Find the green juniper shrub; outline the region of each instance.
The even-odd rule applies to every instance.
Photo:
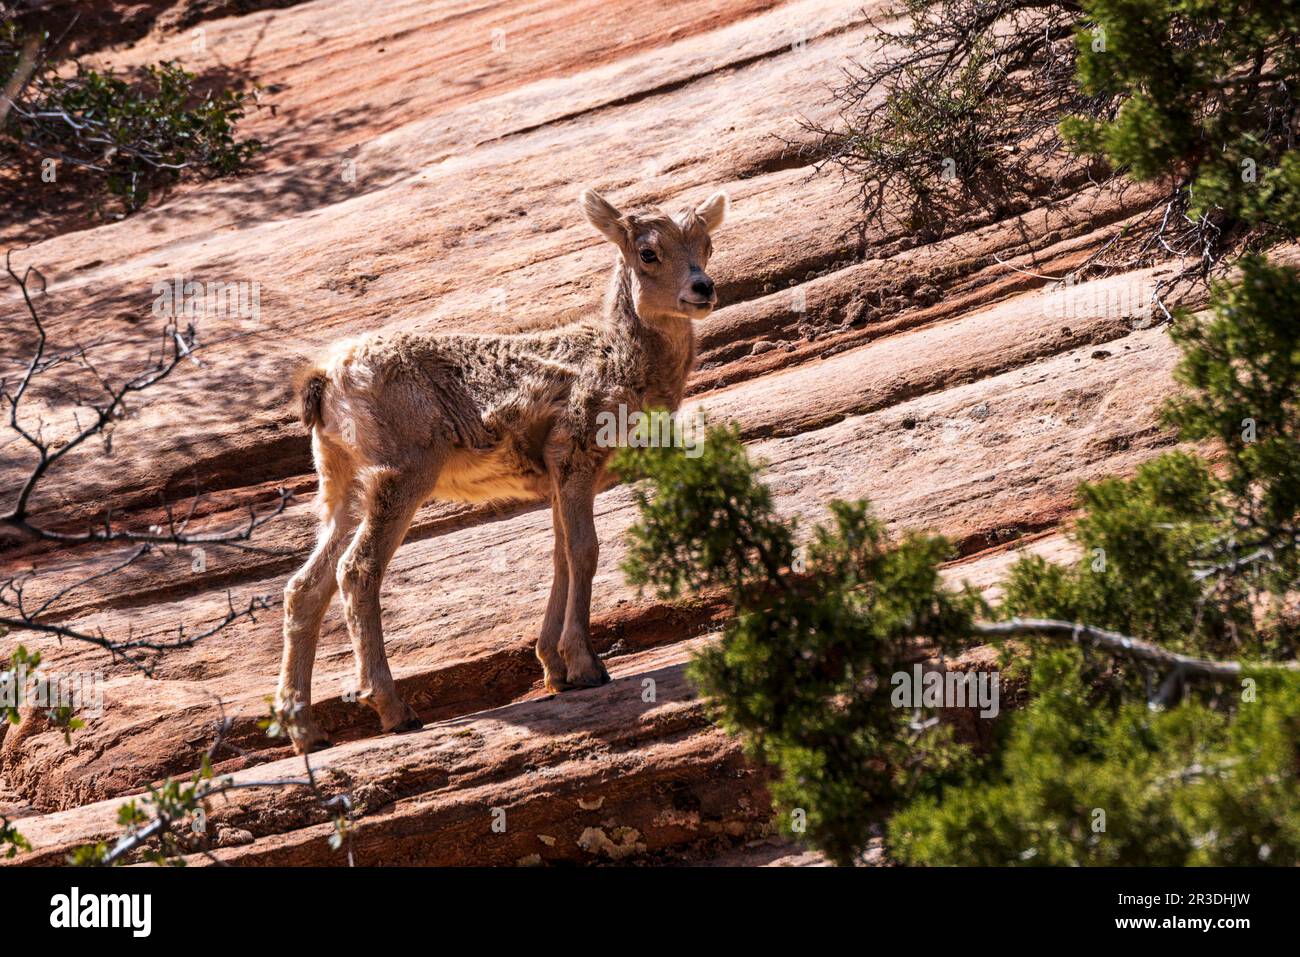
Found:
[[[76,167],[97,180],[130,211],[140,208],[155,189],[177,181],[186,169],[208,177],[229,175],[241,169],[263,146],[257,139],[237,139],[236,126],[245,115],[250,96],[231,90],[199,92],[196,75],[169,61],[145,67],[131,75],[103,72],[75,62],[72,71],[41,59],[0,127],[0,155],[7,166],[40,168],[40,158],[50,158]],[[15,73],[24,54],[24,39],[14,22],[0,25],[0,75],[7,79]]]
[[[1300,234],[1300,155],[1295,144],[1300,76],[1300,8],[1294,2],[1238,3],[1231,0],[901,0],[867,28],[868,49],[832,94],[839,113],[835,122],[804,124],[815,139],[800,146],[856,184],[863,229],[890,213],[910,218],[909,228],[927,238],[961,227],[960,213],[980,209],[1001,214],[1031,196],[1125,175],[1143,181],[1168,180],[1169,191],[1140,223],[1125,225],[1114,262],[1152,261],[1173,246],[1207,269],[1241,246],[1260,248]],[[1085,268],[1110,268],[1094,256]]]
[[[952,652],[965,640],[982,601],[971,591],[943,588],[936,568],[953,550],[941,537],[910,534],[894,543],[864,503],[831,502],[831,524],[814,526],[809,543],[796,549],[793,527],[774,514],[770,495],[747,458],[736,428],[709,428],[701,457],[691,459],[672,449],[626,449],[615,462],[624,478],[647,477],[654,488],[637,487],[641,518],[628,533],[631,545],[625,567],[630,581],[668,598],[720,587],[729,592],[737,613],[726,624],[721,641],[694,656],[689,676],[715,706],[720,725],[741,737],[749,754],[775,769],[771,791],[791,830],[802,831],[838,863],[849,863],[862,851],[882,810],[961,758],[946,726],[917,728],[915,713],[890,703],[890,678],[924,656],[919,649]]]
[[[1227,527],[1226,516],[1217,499],[1215,478],[1201,458],[1177,451],[1140,466],[1132,480],[1106,479],[1081,486],[1078,499],[1084,510],[1072,533],[1083,555],[1079,562],[1064,567],[1032,554],[1017,561],[1008,572],[1002,608],[1008,614],[1078,621],[1150,639],[1179,652],[1206,654],[1224,653],[1231,628],[1249,628],[1249,613],[1239,605],[1201,607],[1203,589],[1192,563],[1209,542]]]
[[[1297,438],[1300,434],[1300,332],[1297,272],[1247,258],[1238,285],[1216,284],[1206,316],[1178,315],[1174,334],[1184,353],[1176,375],[1187,388],[1165,411],[1184,438],[1218,440],[1214,464],[1184,450],[1145,463],[1129,479],[1107,479],[1082,486],[1075,536],[1082,556],[1067,565],[1024,557],[1008,573],[1000,615],[1082,622],[1193,655],[1256,660],[1239,682],[1190,681],[1185,690],[1155,669],[1118,653],[1059,647],[1029,631],[1023,644],[1004,646],[1007,666],[1030,672],[1027,705],[1004,716],[986,757],[956,747],[940,727],[892,706],[887,683],[925,650],[953,654],[975,643],[986,607],[972,591],[945,588],[938,569],[952,550],[942,539],[913,533],[891,538],[863,504],[831,503],[831,525],[814,527],[809,545],[796,549],[794,527],[778,518],[734,427],[710,429],[698,459],[667,449],[626,449],[616,461],[625,479],[649,478],[635,493],[641,511],[626,566],[631,581],[669,597],[712,588],[726,589],[736,609],[720,640],[697,655],[689,671],[724,726],[776,774],[771,794],[787,820],[804,819],[807,839],[839,864],[856,861],[883,817],[892,811],[885,848],[894,859],[919,864],[1300,864],[1300,674],[1268,665],[1296,658]]]
[[[1187,389],[1166,408],[1166,417],[1189,440],[1213,439],[1225,455],[1226,470],[1222,487],[1235,506],[1238,551],[1267,547],[1275,587],[1284,587],[1300,578],[1296,542],[1300,531],[1300,370],[1300,270],[1272,264],[1258,255],[1241,258],[1237,279],[1216,285],[1207,314],[1202,319],[1183,313],[1170,332],[1184,354],[1175,376]]]
[[[1300,154],[1296,153],[1293,134],[1298,105],[1292,96],[1300,77],[1300,7],[1291,2],[1242,4],[1225,0],[1082,0],[1084,18],[1077,33],[1077,76],[1083,92],[1113,102],[1113,114],[1068,116],[1061,124],[1063,134],[1076,150],[1101,156],[1139,181],[1172,175],[1182,179],[1192,217],[1214,217],[1224,224],[1238,221],[1281,236],[1300,234]]]
[[[1037,648],[1034,655],[1029,704],[1006,721],[1004,738],[995,757],[968,771],[968,780],[918,797],[890,819],[887,842],[891,858],[915,865],[1294,865],[1300,862],[1300,798],[1296,786],[1296,736],[1300,731],[1300,682],[1294,674],[1285,678],[1257,676],[1256,699],[1233,706],[1200,693],[1169,709],[1154,709],[1116,682],[1114,672],[1076,649]]]
[[[1180,311],[1170,332],[1183,353],[1174,375],[1186,389],[1163,410],[1166,419],[1185,440],[1210,440],[1217,457],[1214,467],[1190,452],[1174,452],[1142,465],[1131,480],[1107,479],[1081,487],[1082,515],[1073,531],[1083,560],[1066,568],[1030,556],[1012,566],[1004,606],[1006,613],[1080,621],[1153,640],[1173,650],[1214,657],[1295,658],[1300,642],[1292,597],[1300,572],[1300,326],[1300,272],[1249,255],[1241,260],[1239,281],[1213,284],[1209,308],[1203,317]]]
[[[1217,467],[1183,450],[1146,463],[1131,480],[1109,479],[1082,487],[1084,513],[1074,531],[1083,557],[1071,567],[1026,557],[1011,568],[1002,612],[1099,624],[1186,653],[1229,658],[1296,659],[1296,626],[1286,613],[1295,600],[1297,518],[1300,514],[1300,321],[1300,275],[1247,256],[1237,284],[1217,283],[1204,317],[1179,313],[1172,332],[1184,354],[1175,374],[1186,390],[1166,406],[1166,416],[1187,439],[1216,439]],[[1300,679],[1295,675],[1257,674],[1240,686],[1198,688],[1174,707],[1154,710],[1146,702],[1157,675],[1110,657],[1088,663],[1078,650],[1045,650],[1032,645],[1031,704],[1005,721],[1005,743],[961,783],[922,797],[891,821],[889,841],[893,855],[912,863],[1166,863],[1170,865],[1300,863],[1300,736]],[[1105,831],[1092,831],[1095,808],[1105,812]]]
[[[1002,613],[1078,621],[1117,630],[1180,652],[1220,657],[1295,660],[1298,630],[1288,611],[1295,599],[1300,421],[1300,279],[1295,270],[1246,257],[1238,284],[1214,284],[1210,307],[1202,318],[1180,312],[1172,332],[1184,353],[1175,374],[1186,390],[1164,410],[1184,439],[1215,439],[1216,467],[1187,452],[1171,453],[1144,465],[1129,480],[1109,479],[1082,487],[1084,513],[1073,531],[1083,556],[1071,566],[1029,557],[1012,566]],[[1300,675],[1256,673],[1240,686],[1200,687],[1172,708],[1152,710],[1146,700],[1157,676],[1112,657],[1086,663],[1079,651],[1048,651],[1034,646],[1030,704],[1006,722],[1006,743],[965,783],[925,796],[890,822],[890,850],[910,863],[1203,864],[1300,864],[1300,755],[1294,744],[1300,712]],[[1092,831],[1091,808],[1106,812],[1106,831]]]
[[[619,452],[613,465],[624,479],[653,474],[658,485],[683,494],[653,495],[644,486],[634,489],[642,520],[627,533],[629,556],[624,567],[631,582],[640,587],[650,586],[665,597],[676,598],[689,591],[722,587],[737,596],[750,587],[778,578],[796,556],[792,530],[775,515],[769,489],[757,481],[758,467],[749,461],[736,426],[708,429],[700,456],[690,456],[670,447],[633,445]],[[680,534],[682,529],[691,529],[689,537]]]

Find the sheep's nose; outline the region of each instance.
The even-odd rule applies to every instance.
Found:
[[[702,297],[709,299],[713,297],[715,291],[715,287],[712,280],[706,277],[694,280],[691,287],[693,292]]]

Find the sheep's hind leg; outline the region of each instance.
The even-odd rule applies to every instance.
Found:
[[[444,456],[431,453],[401,468],[374,468],[368,477],[365,515],[353,541],[338,564],[338,577],[349,634],[352,640],[356,662],[359,697],[379,714],[384,732],[412,731],[423,726],[415,710],[398,696],[384,647],[379,596],[381,581],[392,556],[404,537],[415,512],[434,486]]]
[[[314,719],[311,707],[311,676],[322,620],[336,586],[334,568],[348,535],[355,526],[343,516],[329,519],[327,527],[322,529],[321,539],[305,566],[291,578],[285,589],[284,606],[284,647],[280,680],[276,700],[282,722],[298,752],[307,753],[331,746],[331,741]]]
[[[279,682],[275,700],[280,719],[297,751],[306,754],[330,746],[331,741],[314,719],[311,704],[312,673],[322,621],[336,587],[335,568],[341,553],[356,527],[351,505],[353,475],[347,461],[330,457],[317,441],[316,450],[321,487],[321,500],[324,511],[315,548],[304,566],[289,579],[284,592],[284,644]]]

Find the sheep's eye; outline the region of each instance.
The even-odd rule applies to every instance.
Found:
[[[648,248],[643,248],[639,253],[641,261],[645,263],[653,263],[658,261],[658,258],[654,251]]]

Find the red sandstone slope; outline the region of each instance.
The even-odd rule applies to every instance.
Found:
[[[723,308],[700,326],[701,367],[691,397],[717,418],[737,418],[768,467],[782,509],[816,518],[829,499],[869,496],[889,522],[952,535],[965,556],[952,575],[991,586],[1016,547],[1065,549],[1059,530],[1079,480],[1127,470],[1169,442],[1154,424],[1175,354],[1165,334],[1107,307],[1066,310],[1033,277],[997,261],[1060,275],[1140,208],[1142,197],[1084,185],[1016,208],[976,215],[956,238],[922,246],[904,232],[872,232],[859,262],[846,235],[852,205],[834,177],[813,175],[775,136],[796,134],[796,117],[828,118],[826,85],[859,46],[862,17],[851,3],[473,4],[328,0],[203,22],[205,50],[195,54],[190,33],[162,31],[98,59],[120,66],[179,56],[191,70],[222,70],[263,83],[267,107],[248,126],[273,147],[248,176],[179,188],[165,203],[121,221],[67,233],[20,252],[50,276],[48,313],[55,336],[102,340],[108,368],[137,356],[132,340],[150,334],[153,283],[183,273],[187,278],[261,283],[260,317],[208,320],[203,368],[187,368],[117,430],[110,459],[94,448],[67,462],[38,504],[51,519],[95,516],[107,500],[141,521],[154,519],[158,494],[183,495],[196,482],[213,492],[213,520],[237,521],[246,502],[268,502],[278,484],[303,493],[260,542],[281,554],[221,552],[191,575],[189,557],[156,558],[69,607],[82,626],[162,635],[178,621],[209,621],[224,610],[226,597],[278,593],[310,542],[308,443],[286,402],[288,373],[303,354],[337,336],[375,327],[504,329],[597,307],[611,254],[583,221],[574,198],[584,185],[607,191],[622,206],[694,203],[718,187],[730,192],[733,217],[717,236],[714,269]],[[767,817],[760,775],[708,723],[680,673],[691,643],[717,628],[719,608],[666,606],[638,597],[622,582],[620,531],[633,519],[630,495],[615,488],[596,503],[603,548],[595,585],[596,638],[618,681],[556,698],[542,697],[530,645],[549,583],[549,511],[426,506],[396,557],[384,591],[388,651],[403,691],[429,723],[423,733],[383,738],[369,712],[347,701],[351,652],[337,611],[326,620],[314,692],[322,720],[344,744],[316,758],[328,787],[359,796],[360,863],[524,863],[549,860],[784,860],[784,851],[745,848],[764,835]],[[297,767],[255,727],[274,685],[280,639],[275,613],[169,656],[151,682],[92,649],[21,637],[61,670],[102,669],[108,674],[105,714],[69,744],[33,723],[0,732],[0,790],[33,815],[21,823],[36,850],[14,862],[57,863],[69,847],[115,833],[115,801],[166,775],[191,771],[221,701],[247,754],[219,769],[264,779]],[[328,826],[310,806],[279,792],[250,791],[214,816],[221,855],[239,863],[326,863]],[[99,549],[9,548],[0,561],[52,568],[52,588],[74,560],[105,561]],[[6,369],[29,339],[23,313],[9,297],[0,313]],[[1116,302],[1142,274],[1096,283],[1093,303]],[[23,473],[13,446],[0,447],[0,482],[9,487]],[[492,807],[506,807],[505,836],[490,831]],[[641,691],[653,677],[658,697],[647,705]]]

